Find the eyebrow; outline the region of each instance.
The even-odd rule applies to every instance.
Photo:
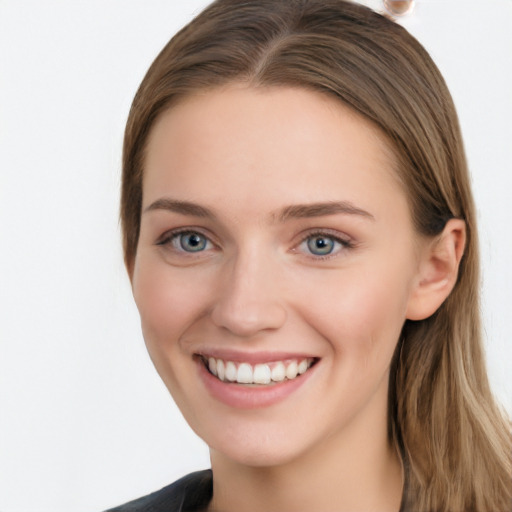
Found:
[[[302,218],[317,217],[337,214],[354,215],[360,216],[371,220],[375,220],[375,217],[370,213],[362,209],[357,207],[348,201],[331,201],[319,203],[293,205],[285,207],[279,214],[278,218],[279,222],[284,222],[292,218]]]
[[[278,212],[271,215],[271,220],[283,223],[291,219],[309,218],[339,214],[354,215],[366,218],[375,221],[375,217],[370,213],[354,205],[348,201],[330,201],[317,203],[291,205],[284,208]],[[157,210],[163,210],[185,215],[212,219],[216,217],[213,211],[205,207],[192,202],[177,200],[170,198],[160,198],[144,209],[144,213]]]
[[[215,216],[211,210],[192,202],[176,200],[171,198],[160,198],[145,208],[143,213],[156,210],[164,210],[185,215],[194,216],[204,218],[214,218]]]

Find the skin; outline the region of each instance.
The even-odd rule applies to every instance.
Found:
[[[403,484],[400,461],[387,439],[387,401],[389,366],[404,320],[425,318],[438,307],[452,288],[464,243],[464,226],[454,220],[438,240],[426,240],[415,234],[406,196],[395,175],[393,156],[384,139],[370,123],[334,99],[304,90],[287,88],[253,89],[239,84],[190,96],[160,117],[151,132],[145,160],[140,238],[131,278],[147,348],[157,370],[192,428],[210,446],[215,493],[209,510],[246,512],[266,510],[295,511],[398,511]],[[233,407],[212,398],[198,374],[197,352],[233,350],[239,353],[302,353],[317,359],[306,382],[283,400],[270,406],[248,409]],[[184,227],[205,237],[205,249],[191,254],[180,247],[181,238],[171,232]],[[311,252],[307,241],[320,230],[335,249],[325,258]],[[352,211],[325,212],[287,207],[344,201]],[[196,208],[183,209],[161,199],[193,203],[211,212],[206,217]]]

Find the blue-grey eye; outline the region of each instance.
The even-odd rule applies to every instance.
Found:
[[[179,243],[179,248],[187,252],[198,252],[202,251],[207,247],[208,243],[208,239],[204,236],[199,233],[195,232],[188,232],[186,233],[180,233],[176,235],[175,241]]]
[[[331,237],[323,235],[317,235],[307,238],[307,245],[308,249],[313,255],[322,256],[328,255],[332,253],[336,245],[336,241]]]

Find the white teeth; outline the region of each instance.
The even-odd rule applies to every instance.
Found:
[[[286,376],[289,380],[293,379],[297,376],[298,372],[298,365],[296,361],[293,361],[287,366],[286,371]]]
[[[217,361],[212,357],[211,356],[208,360],[208,364],[210,372],[214,375],[217,375]]]
[[[215,375],[220,381],[236,382],[242,384],[252,384],[265,385],[294,379],[298,376],[304,374],[315,361],[311,358],[303,359],[299,360],[279,361],[257,364],[253,366],[248,363],[237,363],[209,357],[205,362],[211,374]]]
[[[298,368],[298,374],[302,374],[306,372],[309,366],[308,367],[308,362],[307,360],[303,360],[299,363]]]
[[[233,382],[237,381],[237,369],[234,363],[230,361],[229,360],[226,364],[225,369],[225,377],[227,381]]]
[[[251,365],[250,365],[246,363],[242,363],[238,368],[237,377],[236,379],[238,383],[242,383],[247,384],[253,383],[253,373]]]
[[[286,370],[284,365],[282,362],[278,362],[272,369],[271,373],[271,377],[272,381],[276,382],[280,382],[284,380],[286,376]]]
[[[217,375],[220,380],[223,381],[225,380],[225,366],[223,360],[219,359],[217,361]]]
[[[267,364],[258,364],[254,367],[253,378],[253,382],[257,384],[269,384],[271,381],[271,370]]]

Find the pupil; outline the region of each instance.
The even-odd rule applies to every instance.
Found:
[[[198,235],[191,235],[189,238],[189,244],[194,247],[196,247],[201,244],[200,243],[201,241]]]

